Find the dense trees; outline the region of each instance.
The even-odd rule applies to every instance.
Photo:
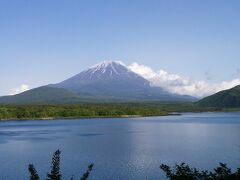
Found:
[[[214,109],[210,108],[206,109],[197,107],[190,103],[178,103],[174,104],[174,103],[169,104],[149,103],[127,103],[111,104],[109,103],[95,104],[90,104],[68,105],[21,105],[15,106],[11,105],[7,106],[0,106],[0,119],[31,119],[38,118],[36,119],[47,118],[67,118],[90,117],[121,117],[127,115],[137,115],[144,116],[161,115],[165,115],[172,112],[191,112],[206,111],[210,111],[221,110],[219,109]]]
[[[187,165],[188,164],[182,163],[180,165],[176,165],[172,168],[167,165],[163,164],[160,165],[160,169],[163,170],[167,178],[171,180],[239,180],[240,178],[240,167],[236,172],[232,172],[230,168],[228,168],[226,164],[220,163],[218,167],[216,167],[213,171],[209,171],[205,170],[206,171],[200,171],[195,168],[192,168]]]
[[[125,115],[159,115],[166,114],[166,112],[156,106],[142,105],[137,105],[123,104],[125,105],[117,104],[88,104],[84,105],[49,105],[15,106],[0,106],[0,119],[23,119],[46,118],[65,118],[88,117],[119,117]]]

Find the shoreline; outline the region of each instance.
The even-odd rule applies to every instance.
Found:
[[[184,112],[172,112],[164,114],[152,115],[130,115],[112,116],[88,116],[64,117],[52,117],[34,118],[20,118],[4,119],[0,119],[0,122],[11,121],[32,121],[36,120],[40,121],[55,120],[68,120],[66,119],[73,120],[90,119],[101,119],[106,118],[104,119],[117,118],[130,118],[135,119],[133,118],[151,117],[168,116],[180,116],[184,113],[225,113],[240,112],[240,111],[196,111],[188,111]]]
[[[0,122],[7,121],[15,121],[38,120],[42,120],[71,119],[90,119],[113,118],[132,118],[164,116],[174,116],[181,115],[184,113],[200,113],[213,112],[217,113],[226,112],[240,112],[240,108],[216,108],[212,107],[208,108],[201,108],[197,106],[190,104],[182,103],[184,104],[122,104],[97,104],[75,105],[43,105],[9,106],[0,106]]]
[[[18,118],[8,119],[0,119],[0,122],[11,121],[32,121],[36,120],[40,121],[55,120],[68,120],[66,119],[73,120],[90,119],[101,119],[106,118],[104,119],[116,118],[120,118],[118,119],[124,118],[128,118],[135,119],[133,118],[151,117],[169,116],[180,116],[184,113],[225,113],[240,112],[240,111],[203,111],[193,112],[188,111],[184,112],[175,112],[163,114],[153,115],[130,115],[112,116],[88,116],[70,117],[52,117],[34,118],[22,118],[16,119]]]
[[[183,114],[179,113],[165,113],[167,114],[151,115],[129,115],[113,116],[88,116],[72,117],[52,117],[36,118],[27,118],[11,119],[0,119],[0,122],[7,121],[26,121],[43,120],[41,121],[50,120],[64,120],[69,119],[69,120],[86,119],[100,119],[107,118],[105,119],[116,118],[133,118],[150,117],[167,116],[180,116]]]
[[[68,120],[92,119],[101,119],[106,118],[104,119],[117,118],[134,118],[151,117],[168,116],[180,116],[184,113],[225,113],[240,112],[239,110],[237,111],[230,111],[226,110],[224,111],[195,111],[177,112],[172,112],[164,114],[152,115],[130,115],[112,116],[85,116],[67,117],[52,117],[34,118],[20,118],[4,119],[0,119],[0,122],[9,121],[32,121],[37,120],[41,121],[50,120],[63,120],[70,119]]]

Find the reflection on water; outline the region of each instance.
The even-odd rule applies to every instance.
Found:
[[[92,119],[70,120],[28,121],[10,121],[0,122],[0,179],[28,179],[27,164],[34,163],[42,178],[44,178],[50,166],[50,162],[52,154],[56,149],[60,148],[62,152],[62,171],[64,179],[68,179],[74,174],[79,175],[85,171],[88,164],[95,162],[94,170],[91,175],[91,179],[161,179],[163,174],[159,171],[159,165],[162,163],[172,164],[183,161],[200,168],[212,168],[216,166],[219,161],[227,163],[230,167],[234,168],[239,167],[240,161],[240,113],[187,113],[181,116],[172,116],[126,119]]]

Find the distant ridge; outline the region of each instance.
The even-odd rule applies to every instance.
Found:
[[[78,95],[70,91],[60,88],[55,88],[46,86],[42,86],[42,87],[35,88],[22,93],[16,95],[0,97],[0,104],[46,104],[65,103],[74,102],[78,101],[79,98]]]
[[[196,103],[198,105],[204,107],[218,107],[235,108],[240,107],[240,85],[239,85],[227,90],[221,91],[215,94],[202,99]]]
[[[193,101],[197,99],[191,96],[183,95],[173,94],[164,90],[159,87],[151,87],[150,82],[132,71],[120,61],[103,61],[72,77],[68,79],[56,84],[52,84],[33,89],[22,93],[17,95],[11,96],[0,97],[0,104],[26,104],[37,103],[41,104],[58,103],[71,103],[91,101],[114,102],[144,101]]]

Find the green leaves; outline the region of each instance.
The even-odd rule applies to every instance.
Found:
[[[200,171],[195,168],[192,168],[187,165],[188,164],[182,163],[179,165],[177,164],[172,168],[167,165],[163,164],[160,165],[160,169],[164,172],[166,177],[171,180],[231,180],[240,179],[240,172],[239,168],[238,171],[234,173],[232,173],[230,168],[228,168],[226,164],[220,163],[219,162],[219,166],[215,168],[213,172],[209,171]]]
[[[61,152],[62,151],[58,150],[53,154],[51,165],[51,170],[47,175],[47,176],[46,180],[62,180],[62,175],[60,171],[60,158]],[[29,180],[40,180],[39,176],[33,164],[29,164],[28,168],[30,175]],[[80,179],[83,180],[87,180],[93,168],[94,164],[93,163],[89,165],[87,170],[82,176]],[[74,179],[73,177],[75,176],[73,176],[69,179],[73,180]]]
[[[59,150],[57,150],[53,155],[52,159],[51,172],[47,174],[47,179],[45,180],[61,180],[60,165],[60,157],[61,151]]]
[[[91,171],[92,171],[94,164],[93,163],[88,166],[88,170],[84,173],[80,180],[87,180],[89,176]]]
[[[28,168],[30,175],[30,176],[29,180],[39,180],[39,177],[35,168],[33,164],[29,164]]]

